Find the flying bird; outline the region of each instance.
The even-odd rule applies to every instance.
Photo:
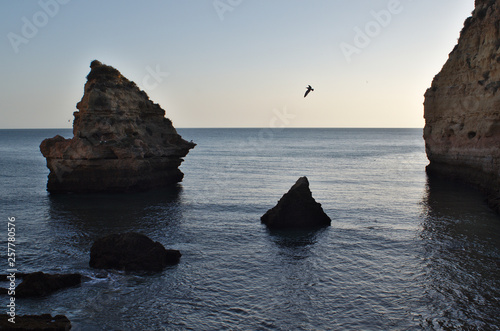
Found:
[[[304,95],[304,98],[308,95],[310,91],[314,91],[314,89],[310,86],[312,85],[307,85],[309,86],[305,88],[307,89]]]

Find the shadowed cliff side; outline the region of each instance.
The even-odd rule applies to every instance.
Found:
[[[500,177],[500,0],[476,0],[474,13],[465,21],[459,40],[442,69],[434,78],[431,87],[425,92],[424,113],[426,124],[424,130],[424,137],[426,145],[426,152],[430,162],[426,171],[431,175],[443,175],[447,177],[457,178],[477,186],[487,193],[491,206],[500,212],[499,197]]]
[[[77,105],[78,111],[74,112],[73,139],[65,139],[60,136],[44,140],[39,147],[47,162],[47,167],[51,170],[48,179],[47,190],[53,193],[64,192],[119,192],[144,190],[174,184],[182,180],[183,174],[178,168],[186,155],[195,144],[184,140],[176,131],[169,119],[165,118],[165,112],[159,105],[152,102],[144,91],[140,90],[134,83],[122,76],[118,70],[94,60],[91,64],[91,70],[87,77],[82,99]]]

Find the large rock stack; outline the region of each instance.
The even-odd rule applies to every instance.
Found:
[[[47,166],[50,170],[47,187],[49,192],[118,192],[144,190],[173,184],[181,181],[184,175],[178,168],[186,155],[195,144],[184,140],[176,131],[169,119],[165,118],[165,111],[158,105],[149,100],[147,94],[126,78],[116,69],[94,60],[91,64],[91,70],[87,77],[83,98],[77,105],[78,111],[74,112],[73,139],[65,139],[60,136],[44,140],[39,147],[47,162]]]

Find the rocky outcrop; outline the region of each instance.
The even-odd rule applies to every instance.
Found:
[[[331,220],[324,212],[320,203],[315,201],[309,188],[309,183],[307,177],[300,177],[297,181],[290,189],[278,202],[276,206],[266,212],[261,218],[261,222],[267,225],[271,229],[296,228],[310,228],[330,226]]]
[[[162,270],[169,265],[174,265],[180,262],[181,253],[177,250],[168,250],[162,245],[141,234],[132,233],[113,234],[99,239],[91,246],[89,267],[101,269],[113,269],[129,271],[150,271],[157,272]]]
[[[487,191],[494,199],[499,196],[500,182],[500,0],[476,0],[473,15],[466,20],[457,45],[450,54],[440,73],[435,76],[431,86],[425,93],[424,112],[425,121],[424,136],[427,155],[430,163],[427,169],[428,173],[458,178],[478,186]]]
[[[169,119],[165,118],[165,111],[158,105],[149,100],[147,94],[126,78],[116,69],[94,60],[91,64],[91,70],[87,77],[82,100],[77,105],[78,111],[74,112],[73,139],[65,139],[60,136],[44,140],[39,147],[45,157],[50,171],[47,188],[51,192],[118,192],[143,190],[170,185],[181,181],[184,175],[178,168],[189,151],[195,144],[184,140],[176,131]]]
[[[16,298],[35,297],[40,297],[45,296],[62,289],[75,286],[81,284],[81,274],[48,274],[41,272],[33,272],[35,273],[24,274],[22,283],[19,284],[15,289],[15,294]]]
[[[49,314],[35,315],[18,315],[13,318],[9,315],[0,315],[0,330],[32,330],[63,331],[67,331],[71,329],[71,322],[67,317],[63,315],[59,315],[53,316]],[[10,322],[12,321],[16,323]]]

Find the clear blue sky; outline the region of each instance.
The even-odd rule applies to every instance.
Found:
[[[423,127],[423,94],[455,45],[464,21],[474,8],[474,0],[196,0],[189,1],[169,0],[132,1],[128,0],[49,0],[31,1],[0,1],[0,20],[2,65],[0,69],[0,128],[58,128],[71,127],[76,103],[80,101],[91,61],[97,59],[116,68],[146,91],[152,100],[162,106],[176,127],[266,127],[273,125],[296,127]],[[307,84],[316,90],[303,99]]]

